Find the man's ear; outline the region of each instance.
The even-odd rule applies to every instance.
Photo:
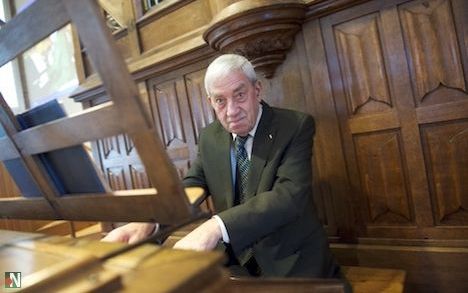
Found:
[[[255,83],[255,90],[256,98],[260,103],[261,99],[261,94],[260,96],[262,89],[262,84],[260,80],[257,80]]]

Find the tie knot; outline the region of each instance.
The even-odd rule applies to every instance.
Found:
[[[236,148],[244,147],[244,146],[246,142],[249,137],[249,135],[243,136],[241,136],[237,135],[235,141]]]

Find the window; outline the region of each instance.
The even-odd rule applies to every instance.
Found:
[[[142,0],[143,7],[145,12],[152,8],[152,7],[160,4],[164,0]]]
[[[68,97],[70,92],[75,89],[78,84],[74,56],[74,48],[73,44],[71,26],[68,25],[53,33],[25,52],[15,60],[7,64],[0,68],[0,90],[5,99],[14,112],[18,113],[23,111],[27,108],[33,107],[53,99],[58,99],[61,104],[65,107],[68,113],[73,113],[82,109],[81,104],[75,103]],[[30,0],[0,0],[0,18],[9,20],[14,9],[8,5],[11,2],[19,13],[35,1]]]
[[[22,92],[22,88],[20,78],[17,61],[15,60],[0,67],[0,91],[2,95],[6,101],[15,113],[20,112],[24,110],[24,100]],[[0,1],[0,19],[6,23],[10,17],[10,8],[8,4],[9,1]]]

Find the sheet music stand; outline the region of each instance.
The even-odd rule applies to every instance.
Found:
[[[88,109],[80,114],[55,120],[26,130],[21,129],[6,102],[0,96],[0,122],[6,135],[0,139],[0,161],[19,159],[27,169],[41,193],[42,197],[34,198],[8,198],[0,199],[0,217],[5,218],[53,220],[57,219],[91,221],[140,221],[157,222],[168,225],[186,221],[197,216],[199,209],[189,201],[180,182],[176,171],[166,153],[156,131],[139,98],[137,88],[102,18],[96,0],[37,0],[29,7],[4,25],[0,31],[0,67],[16,57],[55,31],[71,22],[76,26],[79,35],[111,101],[102,105]],[[125,192],[61,195],[38,158],[38,154],[81,144],[85,142],[116,135],[126,133],[132,139],[150,180],[156,189],[133,190]]]

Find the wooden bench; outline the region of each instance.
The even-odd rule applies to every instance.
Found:
[[[372,293],[376,292],[383,293],[399,293],[404,291],[404,285],[406,274],[406,272],[402,270],[379,268],[351,266],[342,266],[344,274],[350,283],[355,293],[365,293],[367,292]]]

